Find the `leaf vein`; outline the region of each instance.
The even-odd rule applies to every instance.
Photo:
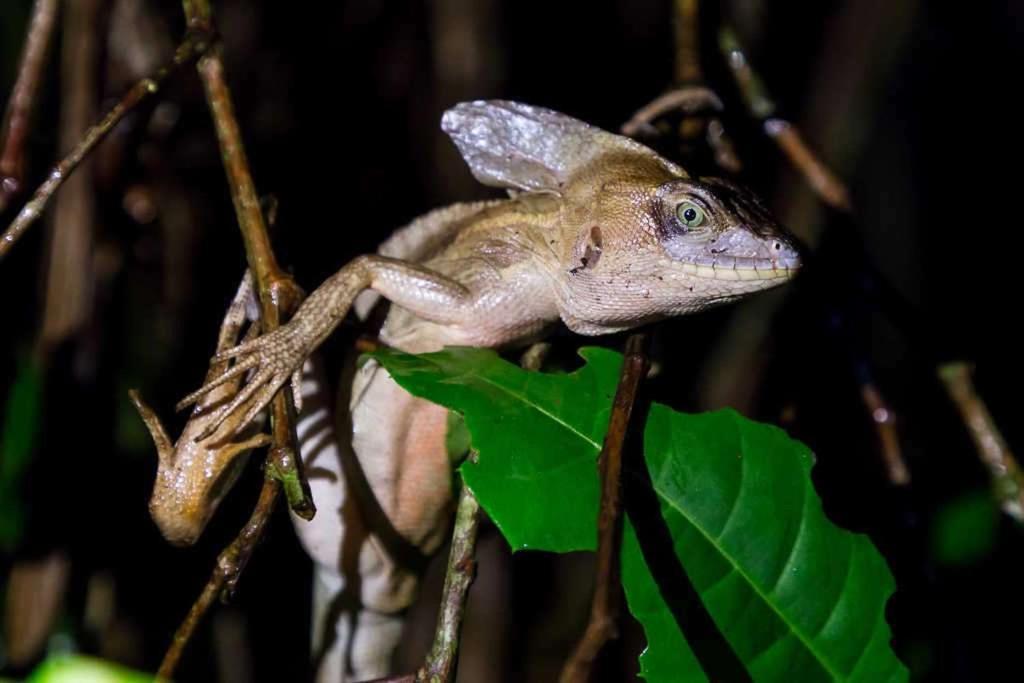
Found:
[[[818,648],[811,637],[791,621],[787,617],[770,599],[760,586],[744,571],[735,558],[717,543],[717,539],[711,537],[707,531],[700,525],[655,483],[655,489],[663,499],[696,529],[710,543],[717,548],[724,558],[734,567],[736,572],[749,584],[755,593],[777,616],[812,654],[829,675],[836,679],[844,678],[834,668],[831,661]]]
[[[770,593],[775,593],[785,576],[787,571],[797,555],[797,551],[806,525],[807,513],[805,508],[808,500],[806,486],[801,488],[802,496],[800,506],[800,519],[798,527],[789,550],[776,578],[774,579],[771,588],[767,591]]]

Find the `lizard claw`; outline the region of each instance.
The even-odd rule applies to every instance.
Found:
[[[249,340],[237,345],[218,352],[213,357],[213,362],[222,361],[248,353],[259,349],[261,343],[268,335],[264,335],[253,339]]]
[[[224,423],[230,423],[230,429],[222,437],[229,438],[241,431],[270,401],[279,389],[291,378],[294,395],[293,399],[297,404],[301,401],[297,379],[306,354],[299,332],[289,324],[270,333],[221,352],[214,357],[215,362],[234,357],[236,361],[233,366],[178,403],[179,409],[197,401],[212,390],[242,373],[252,370],[252,375],[228,404],[218,409],[211,417],[204,430],[195,437],[196,442],[216,433]],[[241,412],[242,418],[234,417]]]
[[[251,357],[237,363],[217,377],[204,385],[199,389],[189,394],[176,404],[176,410],[180,411],[200,400],[205,395],[214,389],[222,385],[242,373],[254,367],[259,362],[257,358]]]

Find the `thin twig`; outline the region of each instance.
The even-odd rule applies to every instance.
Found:
[[[271,246],[259,200],[251,174],[238,122],[235,115],[232,97],[226,80],[220,44],[215,44],[198,60],[197,69],[204,88],[208,105],[213,119],[234,206],[243,238],[248,262],[256,280],[265,321],[276,319],[276,314],[270,295],[271,288],[291,279],[279,268]],[[215,32],[209,0],[183,0],[183,7],[187,24],[190,29],[209,34]],[[271,329],[278,323],[272,322]]]
[[[673,16],[675,55],[673,89],[659,96],[636,112],[621,128],[622,134],[633,137],[640,134],[655,135],[657,131],[652,124],[655,120],[673,111],[680,110],[685,116],[679,134],[685,140],[695,139],[706,127],[707,119],[700,115],[709,110],[722,111],[722,103],[717,94],[704,86],[704,79],[700,59],[699,26],[700,0],[675,0]]]
[[[22,190],[25,167],[25,146],[29,134],[38,91],[47,61],[48,49],[53,34],[58,8],[58,0],[35,0],[18,69],[18,75],[9,99],[7,109],[0,130],[0,207],[0,214],[5,210],[11,198]]]
[[[719,45],[750,114],[761,122],[765,134],[775,141],[778,147],[804,177],[813,190],[827,203],[837,209],[847,211],[851,209],[849,193],[845,185],[817,156],[804,141],[797,128],[787,120],[776,116],[777,107],[756,71],[752,67],[734,31],[728,27],[722,27],[719,36]]]
[[[249,520],[235,539],[218,557],[215,568],[198,599],[194,603],[185,619],[176,631],[157,673],[157,678],[171,679],[184,650],[202,619],[219,595],[225,600],[234,591],[237,581],[253,552],[273,511],[280,489],[280,484],[268,476],[264,482],[257,504]]]
[[[261,306],[261,320],[264,334],[280,326],[283,317],[292,314],[302,296],[291,277],[281,270],[272,250],[263,213],[249,167],[229,88],[226,82],[219,44],[212,46],[199,60],[197,67],[214,123],[223,162],[250,269],[254,276]],[[267,457],[266,476],[259,500],[249,522],[236,539],[220,556],[216,568],[176,634],[166,654],[158,675],[168,677],[172,675],[185,647],[191,639],[197,626],[217,595],[230,596],[272,513],[283,484],[293,510],[305,519],[311,519],[316,512],[297,452],[291,401],[286,390],[278,392],[271,405],[271,416],[273,445]],[[183,0],[183,9],[189,30],[212,36],[214,29],[211,8],[207,0]]]
[[[763,122],[763,129],[768,136],[773,139],[778,147],[804,177],[812,189],[828,204],[834,208],[844,211],[850,211],[852,207],[848,189],[839,179],[810,148],[798,130],[792,123],[780,118],[772,118]]]
[[[897,486],[909,485],[911,481],[910,473],[903,456],[898,433],[895,414],[876,385],[869,380],[861,384],[861,398],[876,427],[881,451],[890,483]]]
[[[207,35],[191,32],[176,50],[172,60],[151,77],[140,80],[128,90],[119,102],[105,115],[101,121],[88,130],[81,140],[64,159],[52,168],[47,178],[21,210],[0,238],[0,260],[4,257],[13,245],[41,214],[51,197],[67,178],[90,152],[96,147],[127,114],[158,93],[168,78],[182,66],[190,62],[208,48],[209,42]]]
[[[468,487],[463,484],[459,497],[441,604],[435,631],[434,641],[423,665],[416,674],[416,681],[423,683],[448,683],[455,680],[458,657],[460,631],[469,589],[475,577],[476,563],[474,556],[479,524],[479,504]]]
[[[598,523],[597,580],[589,621],[583,636],[561,672],[560,683],[582,683],[588,680],[597,657],[605,643],[618,635],[617,623],[620,610],[620,574],[619,555],[622,525],[622,508],[620,501],[623,448],[640,382],[646,375],[649,363],[646,353],[646,334],[638,333],[630,336],[626,344],[626,353],[599,462],[602,491]]]
[[[683,114],[677,133],[683,144],[692,144],[702,135],[713,153],[715,162],[723,169],[734,174],[742,171],[742,165],[731,140],[721,121],[715,114],[724,108],[720,97],[712,90],[704,85],[704,77],[700,57],[700,0],[675,0],[674,7],[675,67],[674,87],[637,111],[621,128],[622,134],[633,137],[642,136],[654,137],[660,133],[653,123],[667,114],[677,111]]]
[[[236,215],[242,235],[249,267],[253,272],[261,306],[261,317],[264,334],[280,326],[283,314],[291,314],[303,296],[291,277],[280,268],[272,249],[261,205],[251,173],[224,68],[220,44],[215,44],[198,60],[197,67],[214,124]],[[286,483],[286,493],[291,510],[304,519],[313,519],[315,508],[299,457],[272,463],[272,471]],[[275,448],[291,448],[293,420],[289,418],[292,402],[288,400],[287,391],[278,392],[273,401],[271,410]],[[215,32],[209,0],[183,0],[183,8],[188,28],[208,35]]]
[[[972,379],[973,366],[963,362],[955,362],[939,366],[938,373],[950,397],[957,407],[973,439],[980,458],[990,472],[996,497],[1003,511],[1019,523],[1024,523],[1024,474],[997,426],[986,404],[977,391]]]
[[[665,93],[659,96],[635,112],[631,118],[620,129],[624,135],[633,136],[643,132],[651,132],[652,122],[658,118],[672,111],[678,110],[687,115],[709,111],[720,112],[723,108],[721,100],[712,90],[702,86],[684,86]]]

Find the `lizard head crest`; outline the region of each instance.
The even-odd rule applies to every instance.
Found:
[[[632,139],[610,133],[552,110],[508,101],[479,101],[459,104],[445,114],[441,126],[452,137],[476,178],[485,184],[522,191],[555,192],[562,200],[566,218],[563,261],[564,283],[559,294],[561,316],[575,332],[597,334],[626,329],[648,321],[696,311],[778,285],[793,277],[801,263],[795,244],[754,193],[722,178],[692,178],[684,169]]]

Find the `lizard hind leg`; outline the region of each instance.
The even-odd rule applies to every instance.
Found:
[[[393,653],[400,641],[404,619],[403,609],[410,602],[416,583],[416,574],[395,574],[395,565],[379,544],[372,541],[366,511],[367,482],[347,437],[339,440],[338,436],[352,433],[347,410],[333,416],[334,395],[327,389],[317,357],[305,363],[301,387],[304,400],[297,427],[301,456],[319,513],[309,522],[292,515],[295,529],[314,566],[314,586],[311,634],[315,680],[325,683],[371,680],[388,674]],[[344,394],[352,387],[353,362],[340,382]]]

